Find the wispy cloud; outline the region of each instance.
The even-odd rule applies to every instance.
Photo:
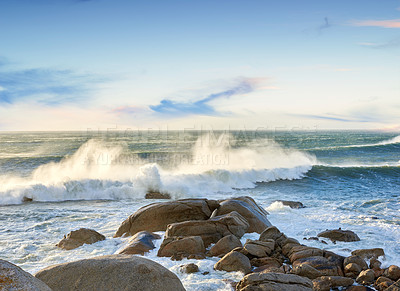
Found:
[[[370,20],[356,21],[352,21],[351,24],[355,26],[368,26],[373,27],[392,28],[400,28],[400,19],[393,19],[391,20]]]
[[[12,104],[24,101],[31,101],[43,104],[49,106],[57,106],[62,104],[83,101],[89,98],[91,93],[95,89],[95,85],[104,80],[104,78],[88,74],[81,74],[68,70],[63,70],[36,68],[32,69],[12,70],[9,67],[5,68],[0,66],[0,106],[8,104]]]
[[[368,42],[364,43],[360,43],[360,45],[371,48],[376,49],[386,49],[395,48],[400,46],[400,37],[399,37],[383,43],[372,43]]]
[[[215,100],[223,98],[228,98],[236,95],[240,95],[252,92],[256,90],[259,86],[263,79],[253,78],[246,78],[240,80],[232,87],[226,90],[219,92],[211,94],[199,100],[195,101],[190,101],[184,102],[176,101],[169,99],[164,99],[160,101],[160,104],[148,106],[152,111],[159,114],[174,116],[197,115],[201,115],[216,116],[222,114],[210,103]]]

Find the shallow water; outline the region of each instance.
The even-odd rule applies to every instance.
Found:
[[[123,238],[111,238],[121,222],[138,208],[151,202],[142,198],[148,189],[170,192],[174,198],[199,197],[218,199],[242,195],[252,196],[259,204],[270,212],[269,220],[288,235],[302,241],[304,237],[316,236],[320,231],[340,227],[354,231],[362,238],[360,242],[330,244],[326,245],[312,241],[303,241],[307,244],[328,249],[344,255],[357,248],[383,247],[386,253],[383,265],[400,264],[400,139],[398,134],[366,132],[261,132],[201,133],[195,132],[105,133],[64,133],[7,133],[0,136],[0,257],[10,261],[33,273],[48,265],[95,256],[115,253],[125,243]],[[188,290],[229,290],[229,286],[220,279],[238,280],[243,276],[239,273],[213,272],[205,276],[200,274],[184,275],[178,272],[179,266],[188,261],[174,262],[166,258],[158,258],[155,250],[146,256],[161,263],[179,275]],[[70,251],[59,250],[54,246],[67,232],[81,227],[93,228],[106,236],[107,240]],[[278,199],[300,201],[307,207],[303,209],[291,209],[273,201]],[[201,272],[211,271],[216,258],[198,261]],[[22,203],[23,196],[34,200],[29,203]],[[246,234],[246,237],[258,238],[257,234]]]

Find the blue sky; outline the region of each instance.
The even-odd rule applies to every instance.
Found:
[[[178,129],[208,126],[215,128],[237,128],[372,129],[400,130],[400,0],[370,1],[261,1],[249,0],[209,1],[57,0],[2,0],[0,4],[0,130],[84,130],[88,128],[106,129],[112,127]]]

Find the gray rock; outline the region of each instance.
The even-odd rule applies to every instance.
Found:
[[[144,231],[142,231],[137,233],[129,239],[128,245],[117,253],[122,254],[136,254],[145,255],[143,254],[155,248],[154,243],[153,245],[153,240],[162,238],[158,235],[150,232]]]
[[[27,291],[52,291],[45,283],[26,272],[19,267],[7,261],[0,259],[0,290],[14,291],[18,291],[22,290]]]
[[[58,291],[83,290],[103,291],[116,290],[133,290],[150,291],[157,290],[176,291],[185,290],[182,284],[176,275],[156,262],[141,257],[126,255],[110,255],[87,259],[51,266],[44,269],[35,274],[35,277],[40,279],[53,289]]]

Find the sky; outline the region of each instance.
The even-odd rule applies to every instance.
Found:
[[[165,0],[158,1],[108,0],[0,0],[0,131],[15,131],[138,129],[226,129],[269,130],[362,129],[400,131],[400,0],[273,1],[267,0]]]

